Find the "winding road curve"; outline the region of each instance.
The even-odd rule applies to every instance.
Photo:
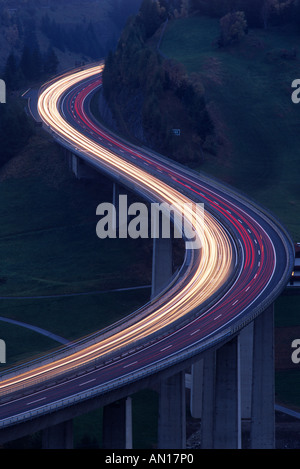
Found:
[[[179,273],[165,290],[141,309],[119,323],[48,356],[11,371],[3,376],[0,382],[1,401],[0,406],[0,429],[47,413],[65,406],[69,406],[143,378],[196,355],[209,348],[230,338],[269,306],[287,285],[294,263],[293,244],[285,230],[270,214],[231,188],[179,165],[147,149],[137,147],[123,140],[97,123],[89,110],[90,100],[101,84],[102,63],[68,73],[48,83],[41,89],[38,105],[38,111],[45,125],[57,141],[85,160],[92,166],[144,196],[149,201],[170,203],[181,214],[183,207],[192,202],[204,204],[205,216],[201,223],[193,215],[193,210],[185,212],[187,224],[201,245],[201,249],[189,249],[188,242],[184,262]]]

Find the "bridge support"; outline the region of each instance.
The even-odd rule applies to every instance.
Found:
[[[180,372],[169,378],[162,380],[160,384],[159,397],[159,411],[158,434],[158,449],[185,449],[186,445],[186,425],[185,374],[184,372]]]
[[[172,276],[172,239],[154,238],[153,241],[152,273],[152,290],[151,294],[152,298],[156,296],[161,291],[166,287]]]
[[[117,217],[115,221],[116,225],[112,227],[119,235],[120,239],[128,236],[128,223],[129,221],[127,209],[129,208],[124,203],[124,209],[122,206],[122,201],[120,204],[120,196],[124,196],[127,195],[127,190],[122,186],[116,182],[113,182],[113,186],[112,203],[115,208]],[[121,211],[120,209],[121,206]]]
[[[43,430],[42,437],[42,445],[43,449],[73,449],[73,419],[65,422],[52,426]]]
[[[252,382],[253,360],[253,343],[254,325],[252,321],[251,323],[240,332],[240,357],[241,379],[241,413],[242,419],[249,420],[251,419],[252,399]]]
[[[252,449],[275,449],[275,408],[274,357],[274,305],[272,305],[254,321],[254,337],[253,360],[252,397],[252,413],[251,436],[251,445]]]
[[[193,418],[200,419],[202,415],[203,387],[203,375],[204,363],[203,358],[196,363],[192,365],[191,370],[191,376],[190,399],[190,413]]]
[[[69,168],[73,173],[77,179],[94,179],[98,177],[98,173],[81,158],[74,154],[70,151],[66,149],[66,154]]]
[[[204,359],[203,402],[202,418],[201,422],[202,440],[202,449],[239,449],[241,446],[241,426],[240,403],[240,377],[239,354],[239,337],[236,337],[215,352],[209,352]]]
[[[103,449],[132,449],[132,400],[129,396],[128,398],[117,401],[104,407],[103,412]]]

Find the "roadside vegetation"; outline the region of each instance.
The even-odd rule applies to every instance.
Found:
[[[198,164],[198,169],[215,176],[248,194],[274,213],[288,228],[295,242],[300,239],[300,203],[299,180],[300,174],[298,153],[300,145],[300,139],[298,130],[300,122],[300,108],[291,101],[292,81],[299,75],[299,58],[283,54],[283,50],[292,52],[300,39],[296,31],[290,27],[278,26],[266,31],[262,29],[251,29],[240,44],[220,49],[216,44],[219,32],[219,19],[205,17],[191,17],[171,22],[162,43],[162,49],[165,54],[183,64],[189,73],[200,73],[204,85],[208,108],[215,127],[215,137],[204,150],[203,164]]]
[[[144,0],[137,15],[130,18],[119,40],[116,50],[107,55],[103,77],[103,88],[105,97],[120,129],[126,135],[133,135],[154,148],[176,160],[185,163],[199,162],[201,158],[199,151],[206,140],[213,132],[213,126],[206,108],[204,90],[197,74],[189,76],[180,64],[166,59],[158,52],[157,47],[161,33],[170,15],[174,15],[174,7],[173,2]],[[177,138],[180,132],[181,138]]]

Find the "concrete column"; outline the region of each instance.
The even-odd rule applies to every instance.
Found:
[[[190,408],[191,416],[198,419],[202,416],[203,382],[204,360],[202,359],[196,363],[192,365],[191,372],[191,377],[190,400]]]
[[[214,424],[215,402],[215,384],[216,362],[216,352],[209,352],[205,354],[203,362],[203,379],[202,402],[201,434],[201,449],[213,449],[214,445]]]
[[[219,449],[241,449],[241,415],[240,408],[241,404],[240,399],[240,375],[239,352],[239,337],[236,338],[227,343],[217,351],[216,364],[215,420],[214,439],[214,448]]]
[[[64,152],[65,157],[69,171],[72,171],[72,154],[67,148],[61,147]]]
[[[274,305],[271,305],[268,309],[261,314],[254,322],[254,338],[253,361],[252,398],[251,446],[254,449],[275,449],[275,389],[274,366]]]
[[[113,186],[112,203],[115,208],[116,212],[116,226],[113,227],[120,238],[127,238],[128,234],[128,226],[129,220],[128,215],[127,196],[126,189],[121,186],[117,183],[113,181]]]
[[[151,231],[153,238],[152,272],[152,289],[151,296],[152,298],[159,294],[167,285],[173,274],[173,267],[172,230],[170,224],[170,220],[162,211],[159,217],[159,211],[151,220],[152,225],[151,227]],[[168,237],[164,229],[165,224],[170,227],[170,232]]]
[[[167,286],[168,283],[172,276],[172,239],[155,238],[153,241],[152,273],[152,290],[151,294],[152,298],[154,297]]]
[[[207,353],[204,359],[203,380],[203,404],[201,424],[202,444],[202,449],[237,449],[241,447],[240,383],[239,348],[239,338],[237,337],[224,345],[215,352]]]
[[[108,405],[103,410],[103,449],[132,449],[132,401],[130,397],[129,398],[123,399]]]
[[[72,420],[64,422],[45,429],[42,434],[42,445],[43,449],[73,449],[73,422]]]
[[[161,381],[160,386],[159,412],[158,433],[158,449],[185,449],[186,445],[186,424],[185,391],[185,372],[180,372],[175,375],[167,379]]]
[[[252,322],[240,332],[240,357],[241,379],[241,413],[242,419],[250,420],[251,418],[252,387],[252,380],[253,358],[253,334],[254,326]]]
[[[71,169],[73,173],[77,179],[80,179],[80,168],[79,170],[80,163],[79,158],[75,155],[71,153]]]

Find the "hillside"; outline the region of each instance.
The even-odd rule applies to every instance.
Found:
[[[88,61],[105,56],[110,48],[115,46],[118,38],[128,16],[137,10],[142,0],[86,0],[82,1],[76,0],[68,0],[61,2],[54,0],[30,0],[24,1],[0,0],[0,71],[4,66],[11,51],[20,56],[24,45],[28,40],[28,35],[35,35],[37,42],[42,53],[46,52],[49,46],[54,47],[59,60],[59,70],[74,66],[75,61]],[[51,31],[46,31],[42,23],[48,19],[51,26]],[[67,41],[65,37],[61,41],[62,31],[69,36]]]
[[[216,42],[219,32],[219,20],[206,17],[190,17],[170,22],[163,39],[161,50],[167,56],[182,63],[189,74],[199,73],[205,89],[207,104],[217,135],[217,146],[212,149],[206,149],[204,163],[198,168],[229,183],[247,193],[275,213],[286,225],[296,241],[300,239],[300,202],[299,181],[300,177],[299,158],[300,136],[299,132],[300,118],[300,108],[291,101],[292,88],[291,83],[299,74],[299,57],[290,58],[283,55],[282,51],[291,51],[299,46],[300,40],[299,35],[291,26],[274,27],[266,31],[262,29],[252,29],[240,44],[223,49],[217,47]]]
[[[199,164],[202,157],[202,147],[213,137],[214,131],[212,123],[206,108],[206,99],[202,84],[197,75],[188,75],[183,67],[179,64],[164,58],[157,50],[160,38],[169,19],[174,17],[175,11],[172,2],[152,2],[152,0],[144,0],[137,15],[131,18],[122,32],[115,51],[109,54],[106,60],[103,76],[103,92],[117,124],[119,130],[128,138],[133,136],[154,149],[182,163]]]

